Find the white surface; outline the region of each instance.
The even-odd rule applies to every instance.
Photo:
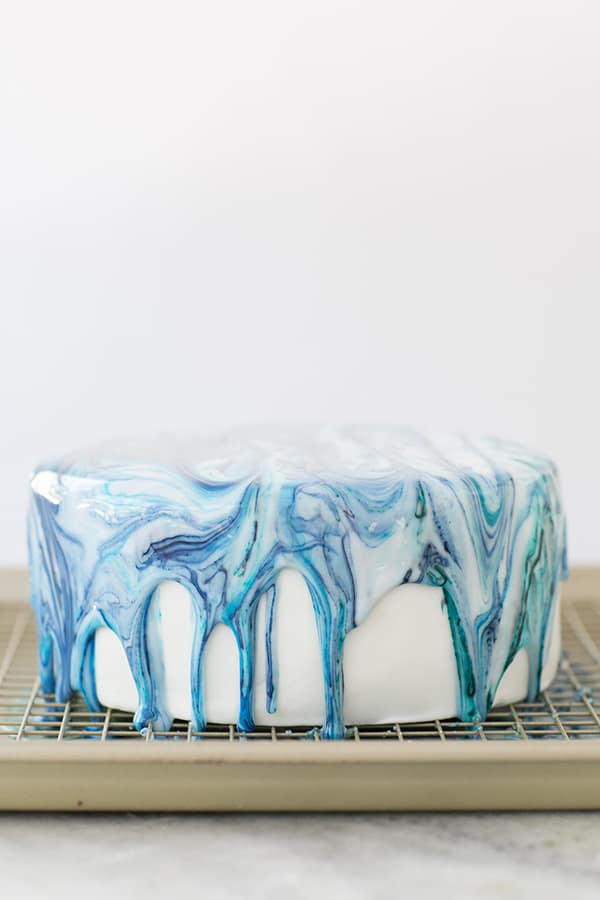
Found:
[[[411,584],[394,589],[376,603],[369,616],[347,635],[344,647],[344,717],[347,724],[419,721],[457,716],[458,683],[451,634],[441,589]],[[321,725],[324,717],[324,693],[321,660],[315,618],[307,586],[299,573],[285,569],[278,578],[273,637],[274,657],[278,671],[277,710],[271,715],[266,709],[265,597],[259,604],[255,633],[254,719],[257,725]],[[194,622],[191,600],[186,590],[175,582],[164,582],[151,601],[147,629],[153,674],[161,697],[172,717],[191,719],[190,663]],[[204,660],[204,695],[207,722],[236,723],[239,709],[239,666],[234,634],[223,624],[217,626],[209,639]],[[134,711],[137,705],[137,692],[123,649],[116,635],[105,627],[96,632],[95,672],[98,697],[105,706]],[[498,689],[497,705],[516,702],[526,697],[528,669],[527,653],[522,649],[504,675]],[[542,681],[542,690],[550,683],[557,669],[560,649],[559,617],[555,615]]]
[[[147,900],[150,892],[180,897],[195,896],[200,889],[213,900],[283,900],[303,900],[307,897],[352,900],[389,900],[390,895],[425,900],[550,900],[597,900],[600,875],[600,831],[597,813],[499,814],[300,815],[161,815],[0,815],[0,860],[3,894],[8,897],[49,897],[49,889],[64,899],[104,900],[108,897]]]
[[[563,471],[573,560],[600,560],[598,536],[600,420],[596,414],[600,356],[597,351],[600,229],[599,4],[570,0],[521,0],[367,4],[332,0],[202,3],[104,2],[33,2],[3,4],[0,32],[0,301],[1,305],[0,402],[4,435],[0,471],[0,564],[21,563],[26,555],[23,533],[28,472],[39,459],[113,434],[271,420],[383,420],[496,433],[537,446],[553,455]]]

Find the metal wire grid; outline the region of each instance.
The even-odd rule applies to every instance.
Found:
[[[522,703],[492,711],[485,723],[473,724],[450,720],[436,720],[419,724],[351,727],[347,729],[346,740],[433,741],[474,740],[567,740],[600,739],[600,710],[595,701],[600,702],[600,601],[582,599],[565,602],[563,612],[563,655],[558,674],[550,689],[532,703]],[[134,728],[131,713],[108,709],[100,714],[90,712],[79,694],[66,703],[58,703],[54,697],[40,692],[37,674],[37,646],[33,615],[24,603],[0,604],[0,740],[156,740],[173,740],[262,741],[320,740],[317,728],[257,728],[253,733],[239,733],[234,726],[211,725],[203,732],[193,732],[190,723],[176,721],[169,732],[154,731],[151,727],[142,735]]]

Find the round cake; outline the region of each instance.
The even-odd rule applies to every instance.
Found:
[[[94,711],[104,706],[133,711],[137,728],[168,729],[174,718],[188,719],[199,732],[210,722],[235,724],[243,732],[260,725],[321,727],[324,738],[343,738],[347,725],[415,722],[456,716],[465,721],[483,721],[492,706],[535,697],[554,678],[560,653],[559,586],[566,573],[565,525],[556,466],[546,457],[517,445],[489,438],[420,433],[400,428],[350,427],[346,428],[235,430],[213,439],[113,443],[39,466],[32,476],[28,535],[32,602],[37,617],[41,689],[64,701],[78,689]]]

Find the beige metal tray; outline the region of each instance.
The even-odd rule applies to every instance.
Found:
[[[18,572],[0,572],[0,810],[400,810],[600,808],[600,569],[577,569],[566,587],[563,608],[564,654],[556,681],[537,701],[494,711],[480,726],[443,720],[414,725],[373,726],[350,729],[344,742],[321,742],[315,732],[298,729],[260,729],[247,736],[230,727],[215,726],[198,735],[185,723],[176,723],[170,733],[150,732],[142,737],[133,727],[130,714],[107,709],[102,715],[89,713],[80,696],[63,705],[39,691],[34,620],[25,599],[25,576]]]

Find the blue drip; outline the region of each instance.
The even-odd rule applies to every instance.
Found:
[[[269,713],[275,713],[277,709],[276,684],[276,679],[273,646],[273,633],[276,597],[276,588],[273,584],[266,593],[266,631],[265,635],[266,657],[266,708]]]

